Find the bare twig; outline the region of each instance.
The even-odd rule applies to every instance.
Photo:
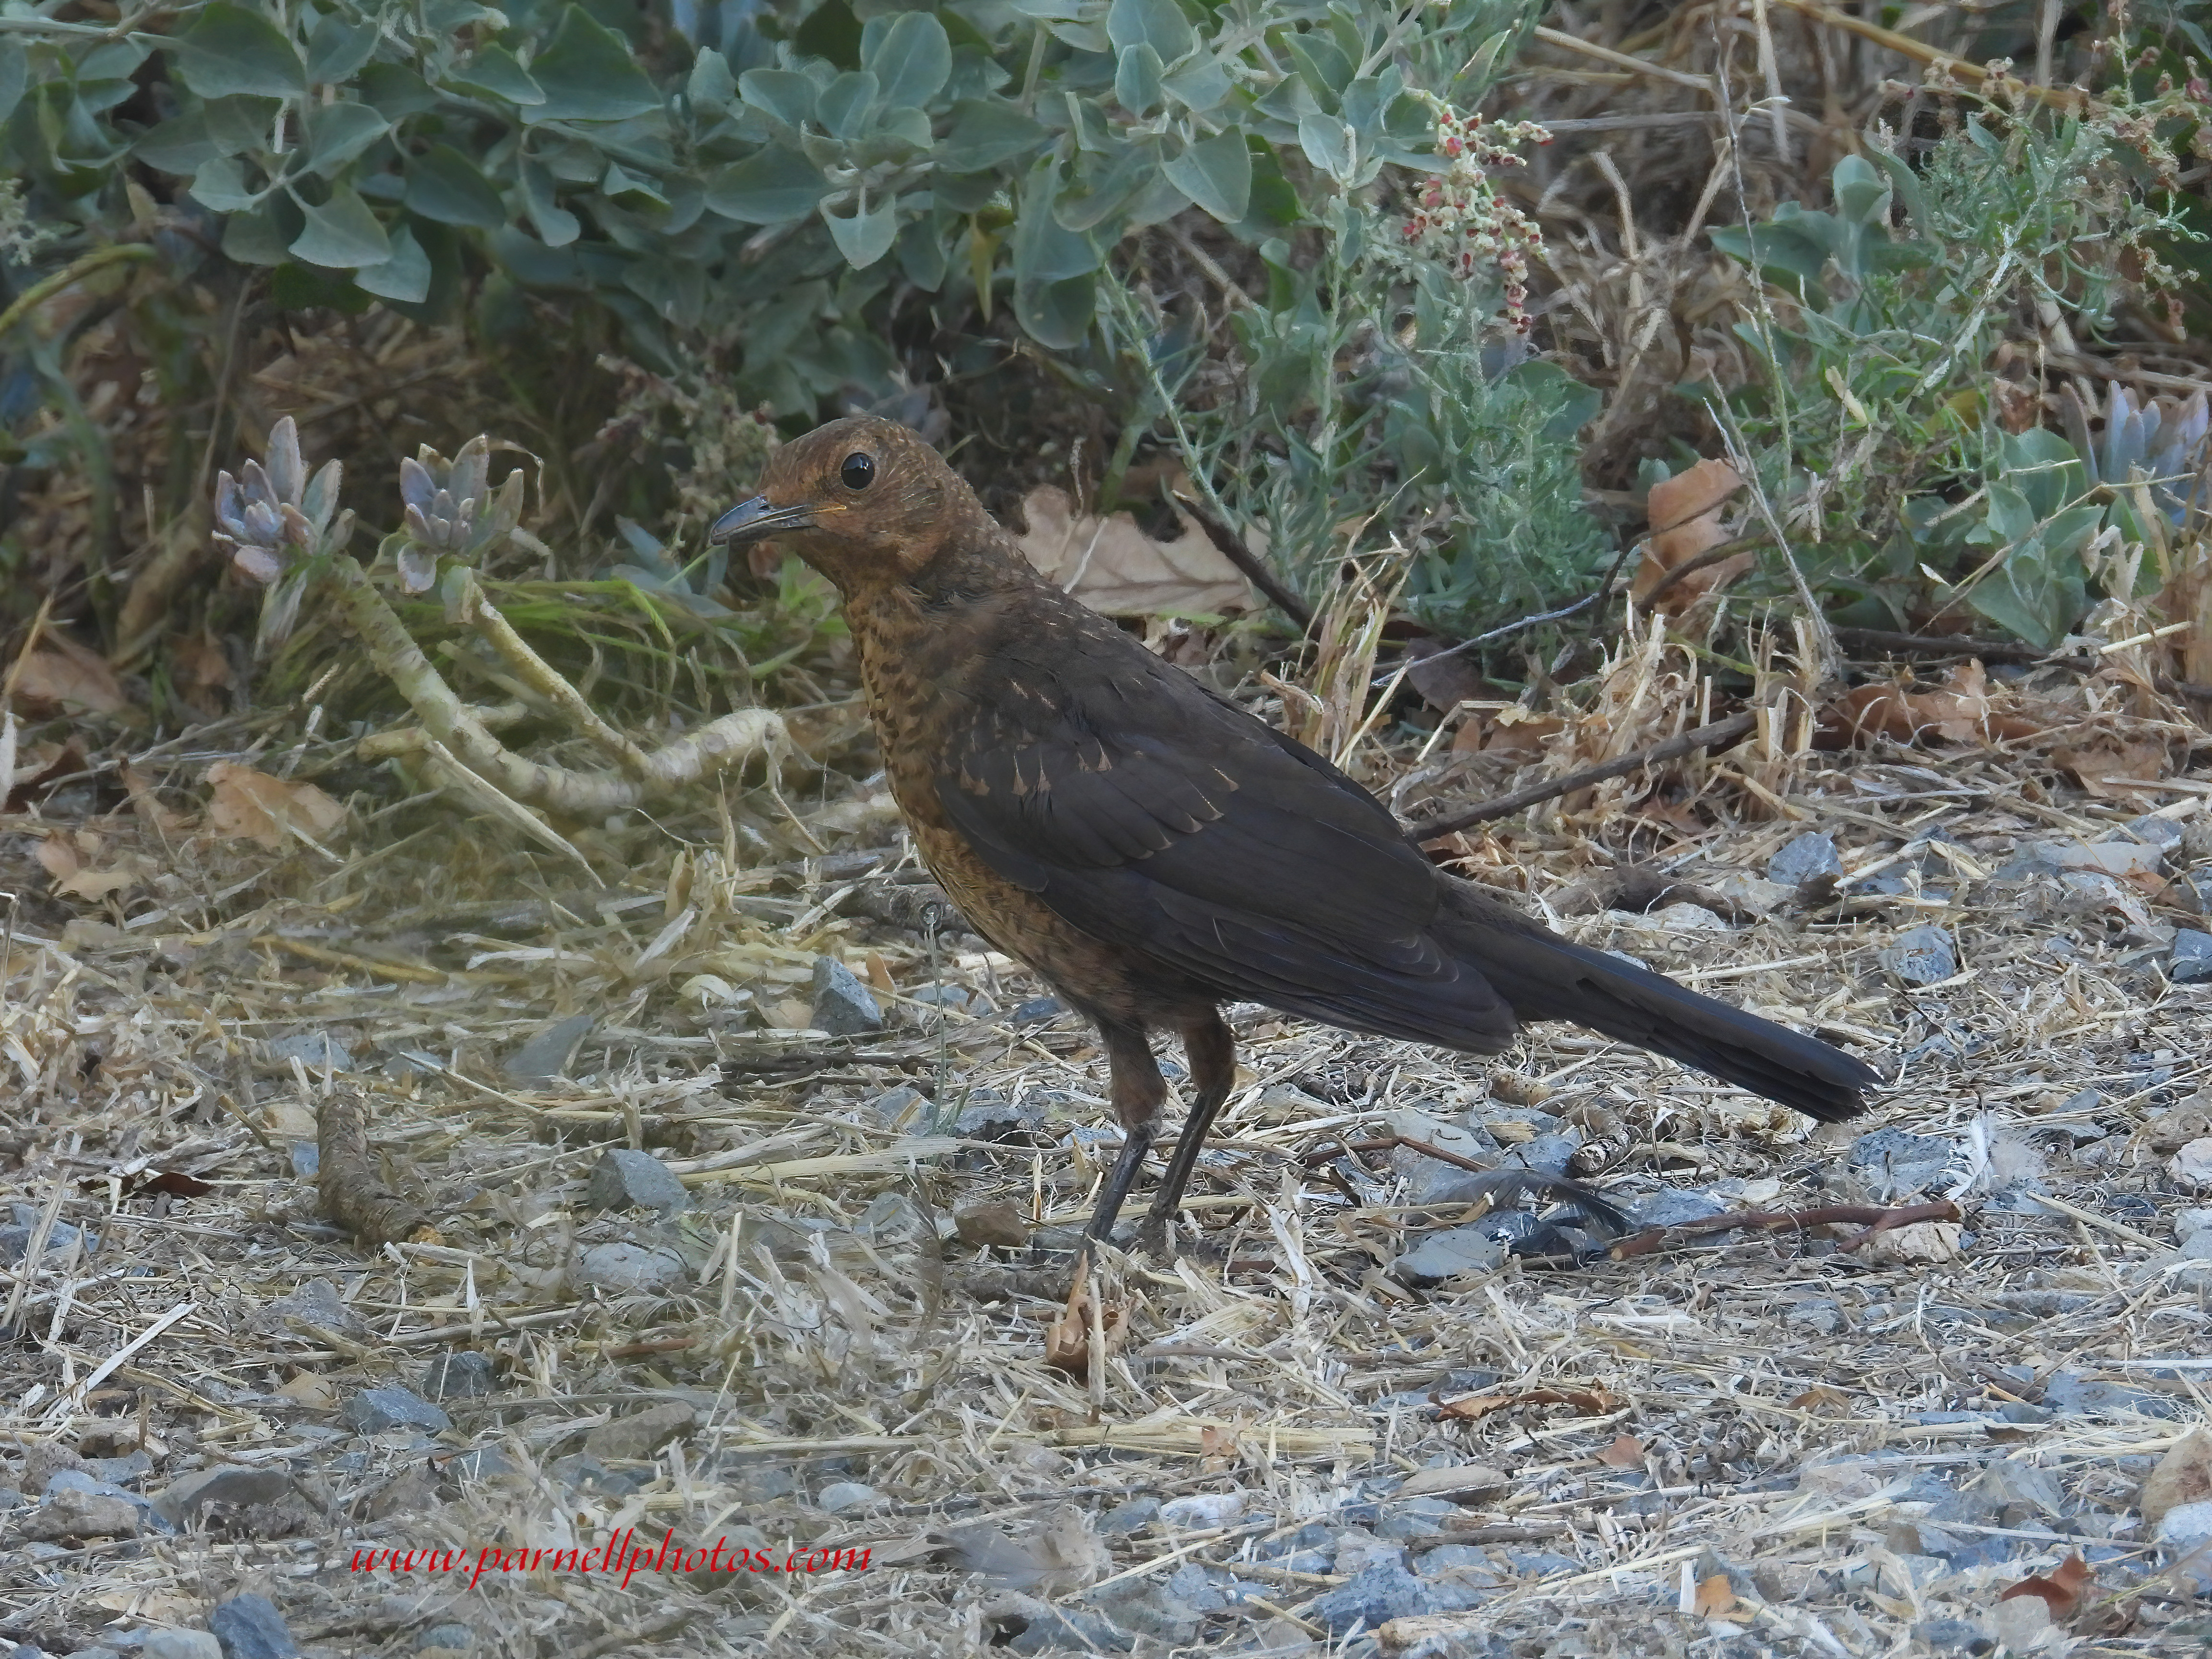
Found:
[[[1856,1250],[1880,1233],[1921,1222],[1961,1220],[1962,1213],[1955,1203],[1943,1200],[1905,1206],[1834,1206],[1784,1211],[1753,1211],[1729,1212],[1648,1230],[1613,1244],[1608,1254],[1615,1261],[1656,1254],[1668,1239],[1739,1230],[1800,1230],[1820,1224],[1860,1224],[1864,1230],[1838,1243],[1838,1252]]]
[[[1747,712],[1686,732],[1628,756],[1536,784],[1444,817],[1407,829],[1406,839],[1418,844],[1435,840],[1479,823],[1511,816],[1526,808],[1630,773],[1645,766],[1661,763],[1700,749],[1723,749],[1756,728],[1756,714]]]
[[[1171,491],[1175,501],[1201,529],[1213,545],[1273,604],[1297,625],[1302,634],[1311,631],[1315,612],[1261,559],[1254,555],[1235,532],[1182,491]]]

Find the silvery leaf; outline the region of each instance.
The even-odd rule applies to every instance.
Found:
[[[401,488],[404,503],[410,509],[428,510],[438,487],[432,475],[420,460],[406,458],[401,461]],[[422,453],[427,455],[433,453],[425,447]]]
[[[258,584],[265,585],[276,580],[282,569],[282,563],[274,553],[264,548],[239,544],[232,550],[232,562],[241,574]]]
[[[343,464],[334,459],[319,470],[307,486],[301,501],[302,509],[319,534],[326,528],[338,501],[343,476]]]
[[[218,524],[233,537],[244,538],[247,534],[243,519],[244,498],[237,481],[228,471],[221,471],[218,475],[215,507],[215,514]]]
[[[404,590],[410,594],[426,592],[435,584],[437,574],[437,561],[434,553],[416,546],[402,550],[398,556],[397,563]]]
[[[268,476],[278,501],[298,504],[305,477],[295,420],[289,415],[277,422],[270,432],[267,464]]]
[[[449,488],[458,499],[466,501],[477,499],[484,495],[489,474],[489,447],[487,437],[480,434],[471,439],[458,453],[448,477]]]

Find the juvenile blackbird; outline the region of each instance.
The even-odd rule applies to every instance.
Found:
[[[1163,1027],[1181,1036],[1194,1092],[1185,1125],[1140,1237],[1158,1243],[1234,1077],[1234,1041],[1219,1005],[1248,1000],[1339,1027],[1485,1054],[1506,1048],[1525,1020],[1564,1019],[1661,1054],[1826,1121],[1856,1115],[1880,1077],[1856,1058],[1548,931],[1486,890],[1439,872],[1408,843],[1389,810],[1326,759],[1230,703],[1041,577],[944,460],[905,428],[860,416],[830,423],[775,452],[758,494],[713,526],[714,543],[776,539],[823,573],[842,592],[890,787],[928,867],[980,934],[1038,973],[1101,1032],[1125,1145],[1097,1203],[1090,1236],[1105,1238],[1150,1146],[1167,1090],[1147,1036]],[[1514,1173],[1499,1184],[1587,1191]]]

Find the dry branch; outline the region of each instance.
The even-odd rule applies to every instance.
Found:
[[[1831,1206],[1794,1210],[1735,1212],[1650,1229],[1614,1243],[1607,1254],[1616,1261],[1655,1254],[1670,1239],[1740,1230],[1805,1229],[1821,1224],[1857,1224],[1864,1230],[1838,1243],[1838,1252],[1854,1251],[1882,1232],[1919,1223],[1963,1219],[1959,1206],[1948,1200],[1905,1206]]]

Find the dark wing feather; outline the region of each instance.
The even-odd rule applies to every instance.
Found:
[[[986,863],[1086,933],[1125,948],[1225,1000],[1253,1000],[1341,1026],[1488,1052],[1505,1045],[1515,1031],[1511,1010],[1478,972],[1448,956],[1433,936],[1443,884],[1378,802],[1317,755],[1259,723],[1118,634],[1100,637],[1054,635],[1049,650],[1000,652],[995,679],[973,686],[974,710],[940,763],[938,794],[945,811]]]

